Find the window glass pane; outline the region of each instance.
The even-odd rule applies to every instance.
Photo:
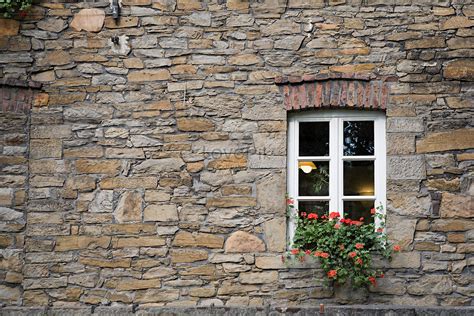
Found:
[[[368,196],[374,195],[374,161],[344,161],[344,196]]]
[[[344,121],[343,127],[344,131],[344,156],[369,155],[374,155],[374,121]]]
[[[299,122],[299,156],[329,156],[329,122]]]
[[[329,161],[299,161],[298,166],[298,194],[301,196],[329,196]]]
[[[364,219],[364,223],[372,223],[373,219],[371,216],[370,209],[374,208],[374,201],[344,201],[344,217],[349,218],[353,220],[359,220],[362,216]]]
[[[306,212],[307,214],[311,213],[315,213],[319,216],[321,216],[325,214],[327,215],[328,214],[329,206],[329,201],[299,201],[298,206],[298,213],[300,216],[302,212]]]

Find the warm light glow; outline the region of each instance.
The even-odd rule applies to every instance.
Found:
[[[301,161],[298,163],[298,167],[305,173],[310,173],[313,169],[317,169],[315,164],[311,161]]]

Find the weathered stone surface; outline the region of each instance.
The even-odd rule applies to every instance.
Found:
[[[268,256],[256,257],[255,260],[255,266],[260,269],[269,269],[274,270],[279,269],[283,269],[285,268],[285,264],[282,259],[283,258],[279,255],[275,255],[277,256]]]
[[[179,130],[184,131],[194,131],[198,132],[205,131],[210,131],[214,130],[214,123],[210,120],[206,118],[181,118],[177,120],[177,126]]]
[[[129,82],[138,82],[157,81],[161,81],[170,79],[170,74],[168,70],[164,69],[155,69],[157,70],[152,70],[134,71],[129,73],[127,78]]]
[[[452,79],[462,80],[466,80],[470,81],[474,80],[474,61],[466,59],[461,59],[449,62],[445,65],[443,74],[445,78]]]
[[[441,217],[446,218],[460,217],[461,218],[470,218],[474,217],[474,208],[473,197],[468,195],[461,195],[444,192],[442,195],[441,206],[440,211]]]
[[[176,249],[178,250],[172,250],[170,254],[172,263],[188,263],[200,261],[209,259],[208,258],[208,252],[205,250],[192,250],[188,249],[180,250]]]
[[[453,29],[464,28],[468,28],[474,26],[474,22],[467,17],[460,16],[456,16],[448,19],[441,23],[440,28],[442,30]]]
[[[390,267],[395,268],[411,268],[415,269],[419,268],[421,263],[420,264],[421,257],[419,252],[407,252],[402,253],[398,253],[394,255],[391,262],[390,263]]]
[[[13,36],[18,34],[20,25],[19,21],[11,19],[0,19],[0,36]]]
[[[19,219],[23,218],[24,214],[23,213],[7,207],[0,207],[0,220],[5,221],[10,221]]]
[[[286,233],[287,228],[286,223],[286,219],[282,217],[283,218],[276,218],[271,220],[264,223],[263,226],[267,248],[268,251],[277,252],[283,252],[286,248],[286,240],[287,242]]]
[[[223,155],[220,157],[209,162],[208,165],[208,169],[224,169],[241,168],[245,168],[247,165],[247,158],[245,155],[241,154],[231,154],[229,155]]]
[[[278,279],[278,272],[276,271],[267,271],[265,272],[257,272],[241,273],[239,277],[240,282],[243,284],[262,284],[276,282]]]
[[[413,295],[434,294],[450,294],[453,290],[453,284],[449,276],[439,275],[427,275],[422,277],[414,282],[408,285],[407,289],[408,293]]]
[[[118,174],[121,168],[121,162],[118,160],[110,160],[112,159],[104,160],[98,160],[80,159],[82,160],[77,160],[75,165],[77,173],[92,174],[101,174],[114,175]]]
[[[83,249],[106,248],[109,246],[111,238],[105,236],[101,237],[83,236],[61,236],[56,238],[55,251],[66,251]]]
[[[467,221],[464,219],[439,219],[441,220],[437,220],[433,221],[431,228],[432,231],[453,232],[456,231],[466,231],[472,229],[474,229],[474,223],[471,221]]]
[[[12,287],[5,285],[1,284],[3,285],[0,285],[0,300],[5,303],[8,304],[17,305],[20,301],[21,295],[20,288],[18,287]]]
[[[166,240],[162,238],[155,236],[146,236],[142,237],[121,237],[116,240],[113,240],[113,244],[114,248],[126,248],[147,247],[152,247],[163,246],[166,244]]]
[[[123,193],[120,197],[118,204],[114,212],[115,220],[119,223],[132,222],[136,222],[141,221],[142,217],[142,207],[143,202],[141,193],[137,192],[128,191]]]
[[[37,27],[41,29],[46,31],[58,33],[62,31],[67,28],[68,25],[67,22],[62,19],[58,18],[48,18],[37,23]]]
[[[155,205],[153,204],[148,206],[144,210],[144,221],[153,221],[164,222],[177,221],[179,220],[176,205]]]
[[[388,173],[388,179],[392,179],[396,180],[398,179],[402,180],[417,179],[422,179],[426,177],[426,172],[424,160],[422,156],[395,156],[393,157],[388,157],[387,161]]]
[[[137,189],[139,188],[152,189],[157,187],[157,177],[131,177],[127,178],[123,177],[117,177],[115,178],[106,178],[100,181],[100,187],[103,189],[115,189],[119,188],[124,189]]]
[[[445,39],[442,37],[425,37],[427,38],[416,40],[412,40],[406,41],[405,46],[406,49],[416,49],[437,48],[441,48],[446,46]]]
[[[90,204],[89,203],[89,207],[88,211],[94,213],[112,212],[113,210],[113,190],[102,190],[97,192],[94,198]]]
[[[180,171],[184,164],[183,160],[179,158],[164,158],[162,159],[148,159],[136,166],[135,170],[140,173],[153,174],[159,174],[163,172],[167,172]]]
[[[220,207],[225,208],[229,207],[248,206],[256,206],[256,199],[252,197],[215,197],[211,198],[207,198],[207,201],[206,206],[209,207]]]
[[[82,9],[75,15],[70,25],[75,31],[79,31],[84,30],[90,32],[99,32],[102,28],[104,23],[105,17],[105,11],[98,9]]]
[[[402,247],[402,249],[407,249],[413,242],[417,220],[400,216],[390,215],[387,220],[387,233],[392,241]]]
[[[281,214],[286,211],[286,202],[284,197],[286,192],[286,186],[285,179],[283,174],[276,174],[262,179],[257,182],[257,198],[260,204],[261,211],[267,213],[279,213]]]
[[[173,241],[173,246],[182,247],[194,247],[217,248],[222,248],[225,239],[221,236],[212,234],[202,233],[191,233],[184,231],[179,231],[176,235]]]
[[[417,152],[422,153],[444,151],[458,149],[465,149],[474,147],[474,136],[473,138],[474,130],[470,129],[459,129],[446,132],[430,133],[423,138],[417,141],[416,148],[417,148]]]
[[[243,253],[250,252],[261,252],[265,251],[265,245],[262,240],[255,236],[251,234],[247,233],[243,231],[237,231],[230,236],[226,241],[225,246],[225,252],[228,253],[239,252]]]

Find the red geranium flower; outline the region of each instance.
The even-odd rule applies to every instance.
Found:
[[[318,215],[314,213],[310,213],[308,216],[308,219],[318,219]]]
[[[393,248],[394,251],[399,252],[401,249],[402,248],[398,245],[394,245]]]
[[[305,253],[306,255],[310,255],[311,254],[311,250],[306,250]]]
[[[371,208],[370,212],[373,216],[376,212],[376,209],[375,208]]]
[[[292,249],[291,252],[291,254],[296,255],[299,253],[299,249]]]
[[[350,252],[349,255],[350,258],[354,258],[357,254],[354,250],[353,252]]]
[[[364,217],[360,217],[359,221],[364,221]]]
[[[287,204],[290,205],[294,204],[294,200],[290,198],[287,199]]]
[[[340,227],[340,225],[339,224],[335,224],[334,227],[335,229],[339,229]]]
[[[307,213],[306,212],[302,212],[301,215],[301,217],[305,218],[307,215]]]
[[[329,258],[329,254],[325,252],[323,252],[319,255],[323,258],[327,258],[325,259]]]
[[[329,278],[333,278],[337,276],[337,270],[331,270],[327,272],[327,274]]]
[[[382,278],[384,278],[384,273],[381,273],[379,277]]]
[[[340,216],[339,212],[331,212],[329,215],[329,217],[330,219],[339,218]]]
[[[362,249],[364,246],[364,244],[362,243],[356,243],[355,248],[358,249]]]
[[[369,276],[368,279],[371,284],[375,286],[376,284],[376,278],[373,276]]]
[[[321,254],[321,252],[319,251],[315,251],[314,254],[315,257],[319,257]]]
[[[357,258],[356,263],[357,264],[362,265],[363,264],[363,260],[361,258]]]

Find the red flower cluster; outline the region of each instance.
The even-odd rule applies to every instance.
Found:
[[[355,247],[356,249],[360,249],[364,248],[364,244],[362,243],[356,243]]]
[[[307,214],[306,212],[301,212],[301,217],[306,218]]]
[[[340,217],[340,213],[338,212],[331,212],[329,215],[329,219],[339,218]]]
[[[376,278],[374,276],[370,276],[369,275],[368,280],[371,284],[375,286],[376,284]]]
[[[353,252],[351,252],[348,254],[350,258],[354,258],[357,254],[354,250]]]
[[[346,219],[340,219],[340,222],[348,225],[354,225],[359,226],[363,224],[363,222],[361,221],[352,220],[348,218]]]
[[[399,252],[401,249],[402,248],[398,245],[394,245],[393,248],[394,251]]]
[[[291,254],[296,255],[299,253],[299,249],[292,249],[291,252]]]
[[[331,270],[327,272],[327,275],[329,278],[333,278],[337,276],[337,270]]]
[[[315,251],[314,254],[315,257],[318,257],[327,258],[325,259],[329,258],[329,254],[325,252],[317,251]]]
[[[340,224],[335,224],[334,227],[335,229],[339,229],[340,228]]]
[[[372,214],[370,215],[375,215],[376,211],[376,209],[375,208],[371,208],[370,212]]]
[[[318,219],[318,215],[314,213],[310,213],[308,216],[308,219]]]
[[[361,265],[363,264],[363,260],[361,258],[357,258],[356,263],[356,264]]]

